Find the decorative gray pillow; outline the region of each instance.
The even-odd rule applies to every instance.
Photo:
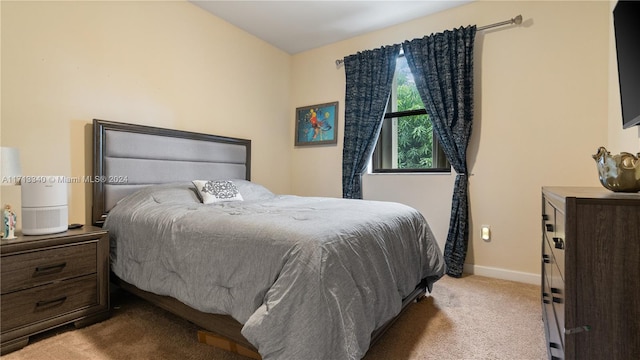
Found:
[[[255,183],[242,179],[232,179],[232,180],[242,195],[244,201],[262,201],[272,199],[276,196],[272,192],[263,186],[259,184]]]
[[[219,202],[236,201],[244,201],[237,187],[232,181],[226,180],[194,180],[193,182],[203,203],[208,204]]]

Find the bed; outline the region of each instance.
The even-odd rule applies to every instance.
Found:
[[[396,203],[285,195],[277,195],[250,180],[251,144],[249,140],[100,120],[94,120],[94,166],[93,223],[109,229],[111,244],[111,266],[114,282],[125,289],[207,330],[260,353],[263,359],[360,359],[410,303],[422,297],[444,273],[444,260],[426,220],[415,209]]]

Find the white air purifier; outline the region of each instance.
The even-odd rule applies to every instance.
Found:
[[[64,177],[52,176],[24,176],[21,183],[22,215],[22,235],[42,235],[63,232],[68,229],[68,210],[67,189],[68,185],[63,181]]]

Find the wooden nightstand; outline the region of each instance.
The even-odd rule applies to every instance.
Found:
[[[109,317],[109,240],[107,231],[97,227],[85,226],[84,228],[56,234],[37,236],[19,236],[15,239],[0,241],[1,294],[0,301],[1,355],[27,346],[30,336],[66,324],[73,323],[77,327],[82,327]]]

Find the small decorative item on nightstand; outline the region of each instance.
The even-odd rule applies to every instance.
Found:
[[[0,147],[0,174],[2,178],[0,182],[1,186],[10,185],[19,185],[22,171],[20,162],[19,149],[7,147]],[[1,225],[2,229],[1,236],[6,239],[15,239],[15,232],[17,224],[17,218],[15,212],[9,204],[3,205],[3,220]]]
[[[8,203],[3,210],[3,239],[16,239],[15,233],[16,225],[17,218],[11,207]]]

